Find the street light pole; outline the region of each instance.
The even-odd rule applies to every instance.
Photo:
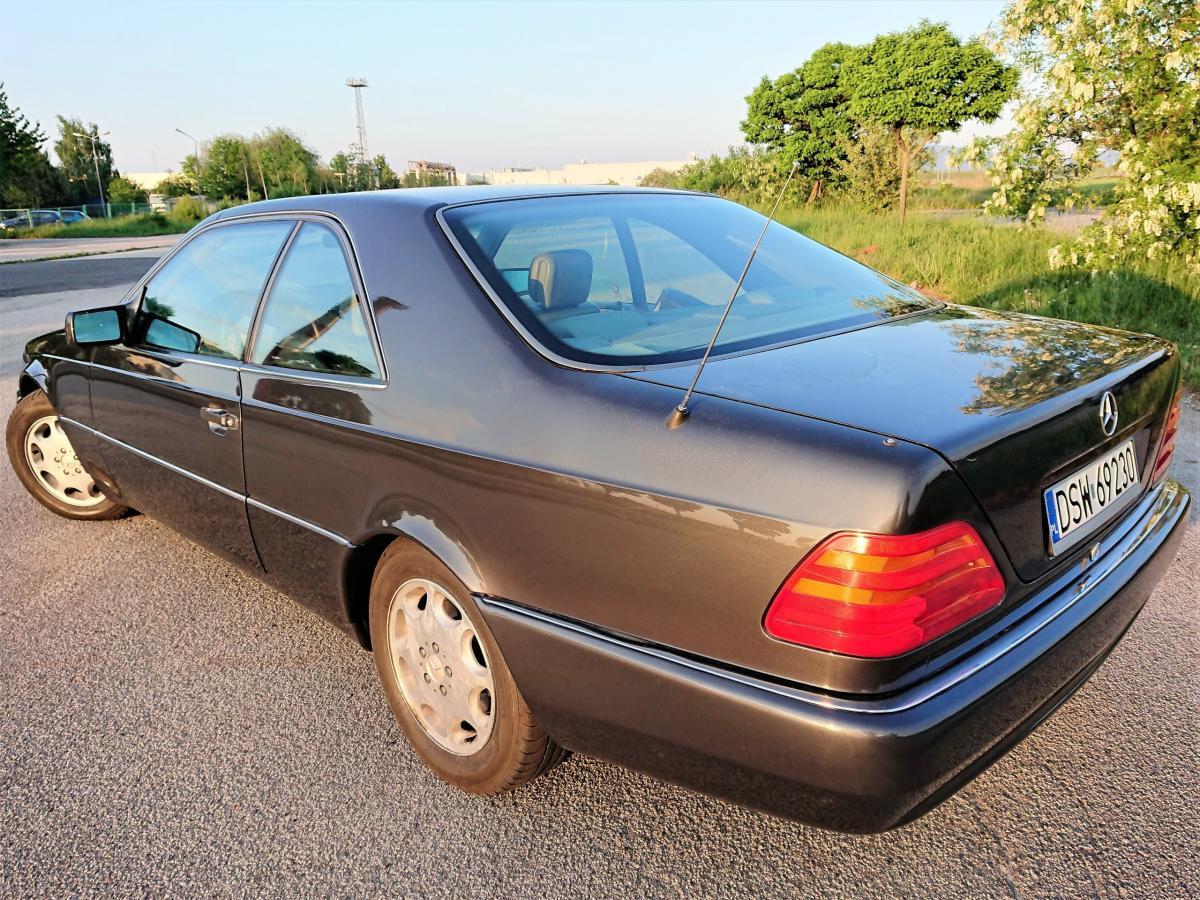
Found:
[[[108,207],[106,203],[102,184],[98,159],[97,140],[100,137],[106,136],[111,133],[107,131],[99,135],[92,132],[87,134],[74,132],[74,136],[86,138],[90,139],[93,152],[93,157],[99,192],[101,205],[105,213],[105,217],[108,217]]]
[[[194,155],[196,162],[196,193],[200,195],[200,182],[201,160],[198,140],[188,133],[179,128],[175,128],[176,132],[192,140],[194,144]]]

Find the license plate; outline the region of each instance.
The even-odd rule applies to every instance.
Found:
[[[1081,540],[1101,519],[1105,519],[1124,503],[1120,502],[1135,494],[1139,479],[1133,441],[1129,440],[1044,491],[1044,504],[1050,536],[1050,554],[1056,555]]]

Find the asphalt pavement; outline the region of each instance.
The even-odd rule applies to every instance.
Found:
[[[137,249],[157,248],[159,254],[178,240],[179,234],[153,236],[70,238],[6,238],[0,241],[0,263],[60,258],[72,256],[102,254]]]
[[[91,524],[60,520],[28,497],[6,464],[0,464],[0,572],[0,897],[229,895],[519,897],[834,896],[838,897],[1199,896],[1200,628],[1200,525],[1194,517],[1180,556],[1119,648],[1075,697],[987,772],[929,815],[895,832],[869,837],[842,836],[769,817],[578,755],[517,794],[487,800],[458,793],[427,772],[390,717],[369,656],[315,615],[146,517]],[[0,396],[14,397],[21,345],[31,336],[60,326],[65,311],[117,301],[124,289],[98,260],[78,260],[68,269],[0,266]],[[1187,397],[1175,473],[1195,492],[1200,488],[1200,400]]]

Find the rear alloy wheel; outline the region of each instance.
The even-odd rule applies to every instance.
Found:
[[[436,774],[455,786],[474,793],[493,794],[517,788],[560,761],[565,754],[538,726],[519,692],[494,641],[467,590],[445,566],[421,548],[400,539],[381,558],[372,583],[370,621],[373,650],[382,685],[394,715],[410,742]]]
[[[9,418],[6,435],[6,442],[11,464],[27,490],[46,507],[64,517],[78,519],[111,519],[119,517],[127,511],[125,507],[108,499],[80,461],[51,403],[42,391],[34,391],[19,401]]]

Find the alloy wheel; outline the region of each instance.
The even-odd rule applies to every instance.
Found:
[[[98,505],[106,500],[98,485],[82,466],[57,416],[44,416],[34,421],[27,431],[24,444],[26,459],[32,472],[40,485],[57,500],[72,506],[84,508]]]
[[[479,752],[488,741],[494,725],[494,682],[483,647],[461,604],[444,588],[429,579],[417,578],[404,582],[393,595],[388,608],[387,629],[392,668],[405,701],[426,734],[440,747],[456,755],[469,756]]]

